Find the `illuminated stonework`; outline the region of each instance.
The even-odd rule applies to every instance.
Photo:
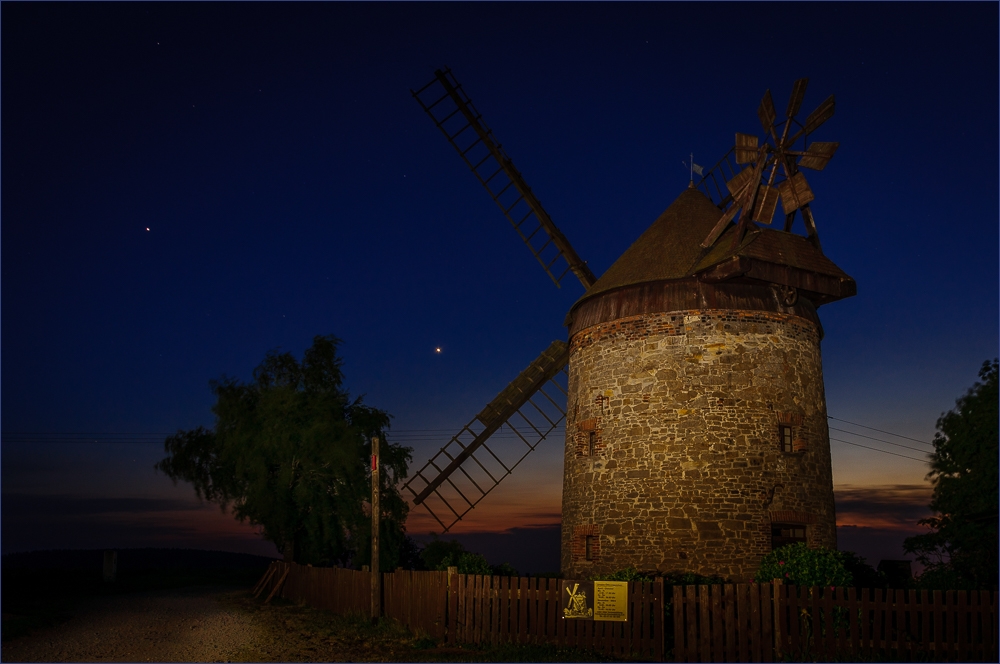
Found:
[[[818,327],[815,317],[773,311],[689,310],[645,314],[612,320],[571,332],[569,388],[563,501],[562,570],[569,579],[609,572],[633,565],[641,570],[698,572],[744,581],[753,576],[762,557],[772,549],[772,525],[790,521],[805,529],[808,544],[836,547],[834,500]],[[790,427],[796,446],[784,452],[779,427]],[[590,561],[584,554],[584,534],[597,538]]]

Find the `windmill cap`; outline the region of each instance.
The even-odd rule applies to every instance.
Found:
[[[640,284],[696,278],[716,282],[734,278],[745,278],[791,286],[804,290],[817,305],[856,294],[855,282],[806,238],[793,233],[752,226],[738,248],[731,248],[736,225],[731,223],[711,247],[704,249],[700,246],[721,216],[721,210],[700,190],[687,188],[593,285],[571,308],[571,312],[584,302],[602,294]]]

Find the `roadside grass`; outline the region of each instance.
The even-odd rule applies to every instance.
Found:
[[[414,633],[394,620],[384,618],[374,625],[368,617],[358,614],[342,615],[277,598],[267,605],[247,593],[232,593],[226,597],[243,610],[255,615],[268,628],[273,645],[243,652],[240,661],[338,661],[423,662],[613,662],[622,660],[606,657],[594,651],[545,645],[507,643],[495,645],[451,644],[437,640],[425,634]]]

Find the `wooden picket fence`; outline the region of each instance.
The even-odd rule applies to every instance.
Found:
[[[673,592],[674,636],[674,660],[678,662],[727,662],[822,661],[856,658],[870,660],[998,662],[998,636],[996,591],[857,590],[853,588],[807,588],[776,584],[749,584],[675,587]]]
[[[257,594],[265,596],[268,601],[275,595],[341,614],[357,612],[369,613],[371,604],[371,575],[365,572],[339,568],[322,568],[274,561],[256,587]]]
[[[662,581],[653,583],[631,582],[629,590],[629,613],[627,622],[564,620],[560,614],[560,579],[484,576],[398,570],[382,575],[382,615],[396,620],[417,632],[455,643],[543,643],[597,650],[615,656],[663,660],[663,607],[664,595]],[[371,573],[335,568],[317,568],[275,561],[257,586],[258,596],[279,596],[342,614],[355,612],[369,615],[371,598]]]
[[[424,633],[436,639],[443,639],[447,637],[446,613],[448,597],[448,573],[444,571],[424,572],[420,571],[398,570],[393,573],[383,573],[382,581],[383,615],[396,620],[418,633]],[[364,574],[370,587],[370,573],[358,573]],[[370,590],[367,601],[370,607]]]
[[[777,647],[792,658],[827,659],[835,655],[847,654],[866,658],[885,658],[914,661],[998,662],[996,591],[947,591],[866,589],[859,592],[852,588],[801,588],[777,585]]]
[[[673,619],[673,652],[675,662],[774,662],[772,584],[718,584],[720,585],[674,586],[672,607]]]
[[[562,618],[561,579],[477,576],[456,574],[449,595],[449,640],[473,643],[541,643],[599,651],[612,656],[663,660],[663,582],[629,582],[628,620],[624,622],[585,620],[566,620]]]
[[[665,596],[663,582],[630,582],[627,622],[562,619],[561,579],[482,576],[399,570],[382,575],[381,612],[417,632],[454,643],[541,643],[599,651],[615,657],[663,661],[667,656],[678,662],[729,662],[826,661],[833,659],[899,659],[907,661],[998,661],[998,621],[995,591],[856,590],[852,588],[800,588],[780,584],[737,584],[673,587],[672,597]],[[371,573],[335,568],[319,568],[275,562],[257,585],[256,594],[268,598],[278,596],[340,613],[371,613]]]

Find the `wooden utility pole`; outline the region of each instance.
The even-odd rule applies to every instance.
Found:
[[[379,540],[380,500],[379,437],[374,435],[371,440],[372,450],[372,555],[370,568],[371,572],[371,619],[376,622],[380,616],[381,604],[380,579]]]

